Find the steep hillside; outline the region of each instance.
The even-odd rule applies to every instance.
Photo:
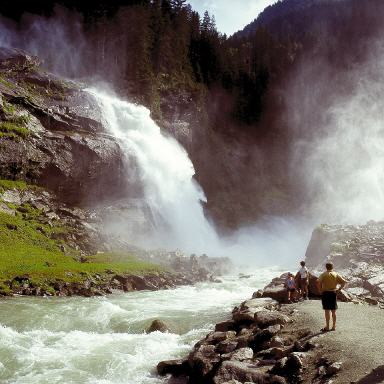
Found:
[[[364,90],[370,89],[380,76],[380,70],[372,64],[372,52],[380,51],[381,21],[384,14],[383,3],[378,0],[341,0],[285,0],[268,7],[256,20],[234,36],[227,38],[218,32],[211,16],[200,17],[183,1],[125,1],[80,3],[65,0],[59,2],[63,7],[53,7],[53,2],[24,4],[31,14],[25,15],[12,6],[0,8],[4,15],[14,20],[2,20],[3,44],[29,49],[43,59],[45,67],[73,78],[97,78],[111,83],[123,97],[148,106],[157,122],[185,146],[195,166],[197,179],[208,197],[207,212],[220,227],[227,229],[253,223],[262,217],[299,215],[313,211],[319,200],[327,199],[320,187],[325,180],[312,180],[321,170],[310,171],[320,163],[312,164],[312,160],[324,157],[323,153],[318,154],[316,143],[327,137],[331,127],[342,125],[334,112],[335,108],[343,109],[350,95],[358,95],[361,99],[350,101],[359,106],[354,111],[366,110],[363,99],[378,100],[375,95],[361,95],[359,76],[365,81]],[[60,55],[51,54],[51,40],[47,36],[60,43]],[[357,145],[344,151],[357,151],[362,157],[367,149],[360,150]],[[331,178],[332,182],[346,179],[344,173]],[[98,167],[89,170],[91,174],[105,171]],[[115,162],[113,174],[119,167]],[[327,159],[335,155],[327,153]],[[336,169],[332,163],[328,168]]]

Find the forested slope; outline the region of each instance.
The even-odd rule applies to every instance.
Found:
[[[190,126],[190,132],[184,142],[195,164],[198,179],[208,196],[208,209],[218,222],[231,226],[249,222],[265,214],[289,214],[304,209],[307,198],[291,164],[292,143],[312,132],[310,127],[298,137],[291,121],[287,116],[287,107],[293,83],[301,81],[298,73],[307,61],[325,61],[333,73],[332,78],[348,77],[348,72],[365,61],[375,38],[380,34],[384,5],[380,0],[321,0],[286,0],[269,7],[252,23],[230,38],[217,31],[213,17],[206,12],[202,17],[190,7],[185,0],[99,1],[23,1],[16,3],[6,0],[0,3],[0,13],[9,19],[2,23],[5,31],[0,43],[22,47],[44,58],[46,67],[69,77],[101,79],[111,83],[120,94],[147,105],[156,119],[166,128],[185,119]],[[348,92],[349,82],[339,81],[338,88]],[[37,46],[32,40],[43,42]]]

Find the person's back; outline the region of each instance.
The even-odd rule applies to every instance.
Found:
[[[308,276],[308,271],[307,267],[303,266],[299,269],[300,278],[301,277],[302,279],[306,279]]]
[[[303,299],[308,299],[308,293],[309,275],[307,267],[305,265],[305,261],[301,261],[300,263],[301,267],[297,273],[296,276],[297,282],[298,280],[298,285],[300,289],[300,293],[301,293]]]
[[[322,293],[322,305],[325,312],[325,317],[326,325],[321,330],[322,332],[326,332],[330,330],[336,330],[336,320],[337,300],[337,286],[340,285],[338,289],[339,291],[345,286],[346,282],[337,272],[333,271],[333,264],[329,261],[326,265],[326,271],[321,274],[317,281],[318,288]],[[332,318],[333,324],[332,329],[329,328],[330,318],[332,312]]]
[[[341,277],[337,272],[333,271],[334,270],[330,271],[327,270],[321,274],[319,278],[319,283],[320,281],[322,291],[332,291],[336,290],[338,284],[342,284],[345,280],[341,278]]]

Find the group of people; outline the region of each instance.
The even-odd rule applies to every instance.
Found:
[[[322,298],[322,304],[325,315],[325,325],[321,330],[322,332],[335,331],[336,329],[337,292],[345,287],[346,280],[340,276],[337,272],[333,270],[333,264],[329,261],[325,266],[327,270],[320,275],[316,282],[318,290],[321,292]],[[309,280],[310,275],[304,261],[300,261],[300,268],[295,276],[289,272],[286,280],[287,298],[288,303],[300,300],[308,300]],[[332,316],[332,328],[330,328],[330,324],[331,314]]]
[[[304,261],[300,261],[300,266],[301,266],[295,277],[291,272],[288,272],[287,281],[286,279],[287,297],[288,303],[292,303],[292,301],[296,301],[300,299],[307,300],[308,298],[309,274],[309,273]]]

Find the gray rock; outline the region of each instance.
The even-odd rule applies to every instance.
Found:
[[[235,323],[233,320],[229,320],[227,321],[226,321],[219,323],[215,325],[215,331],[220,332],[224,332],[228,331],[233,330]]]
[[[209,344],[216,344],[225,340],[230,339],[234,339],[236,336],[236,332],[234,331],[229,331],[225,332],[213,332],[207,335],[205,342]]]
[[[233,340],[224,340],[218,344],[215,351],[221,354],[227,354],[233,351],[237,348],[238,344],[238,342]]]
[[[184,359],[175,359],[177,360],[172,360],[164,361],[160,362],[157,366],[157,371],[159,375],[163,376],[169,374],[171,374],[177,376],[184,374],[188,374],[189,370],[189,367],[188,360]]]
[[[278,324],[283,325],[289,322],[290,320],[287,316],[279,312],[265,311],[260,311],[255,313],[255,318],[254,318],[257,325],[261,328],[265,328],[269,326]]]
[[[242,383],[248,381],[254,383],[265,383],[263,384],[272,383],[278,383],[283,384],[287,382],[284,379],[280,377],[270,375],[264,372],[254,364],[247,363],[236,361],[224,361],[221,365],[218,371],[213,380],[214,384],[222,384],[231,380],[236,380],[242,382]]]
[[[354,297],[346,291],[344,290],[338,290],[337,293],[337,299],[342,302],[350,302],[354,300]]]
[[[164,332],[162,333],[169,332],[169,328],[167,326],[163,321],[155,319],[147,329],[146,331],[147,333],[151,333],[157,331]]]
[[[225,360],[233,360],[240,361],[249,360],[253,358],[253,350],[250,348],[241,348],[231,353],[226,354],[222,355],[222,358]]]
[[[271,339],[270,343],[270,347],[275,347],[279,348],[280,347],[284,347],[284,342],[282,338],[277,336],[275,336]]]
[[[216,353],[214,345],[202,345],[195,351],[194,351],[189,355],[188,360],[189,365],[193,371],[197,376],[204,377],[212,371],[215,366],[219,364],[221,360],[220,355]]]
[[[326,374],[330,376],[337,374],[341,369],[342,367],[342,362],[335,362],[333,363],[327,367],[326,368]]]
[[[280,286],[276,286],[266,287],[263,291],[263,297],[266,298],[271,298],[281,303],[285,302],[287,298],[287,293],[286,288],[282,285],[278,285]]]

